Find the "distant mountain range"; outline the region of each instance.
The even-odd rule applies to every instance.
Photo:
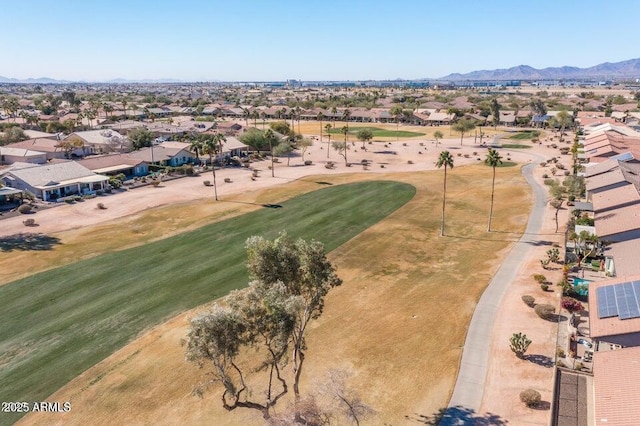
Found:
[[[527,81],[546,80],[590,79],[607,80],[632,79],[640,78],[640,58],[613,63],[607,62],[587,68],[582,68],[567,66],[537,69],[527,65],[521,65],[506,69],[484,70],[475,71],[463,74],[455,73],[436,79],[423,79],[428,80],[462,81],[467,80],[477,81],[490,80],[504,81],[509,80],[523,80]],[[184,81],[176,79],[153,79],[133,80],[120,78],[104,81],[78,81],[58,80],[46,77],[22,79],[10,78],[0,76],[0,83],[29,84],[59,84],[82,83],[128,84],[141,83],[157,84],[168,83],[184,83]]]
[[[581,68],[568,66],[556,67],[550,67],[542,69],[537,69],[527,65],[521,65],[506,69],[486,70],[475,71],[463,74],[455,73],[442,77],[438,80],[456,81],[469,80],[556,80],[579,79],[609,79],[640,78],[640,58],[614,63],[607,62],[587,68]]]

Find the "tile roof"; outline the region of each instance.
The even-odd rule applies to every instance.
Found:
[[[70,181],[76,179],[86,178],[96,176],[93,172],[85,167],[73,161],[68,161],[55,164],[37,165],[29,165],[32,166],[13,170],[8,172],[31,186],[41,188],[51,186],[55,186],[63,182]]]
[[[128,154],[112,154],[93,156],[92,155],[76,162],[93,171],[115,166],[125,165],[130,166],[135,166],[140,164],[144,161],[134,157],[133,157]]]
[[[621,169],[618,167],[612,170],[590,177],[586,181],[586,187],[587,191],[592,191],[607,187],[609,186],[626,182],[625,178]],[[596,210],[600,207],[594,202],[594,206]]]
[[[111,145],[120,138],[120,140],[124,140],[126,138],[115,130],[90,130],[86,131],[75,132],[66,137],[65,140],[76,136],[80,138],[85,141],[85,143],[93,145]]]
[[[54,139],[44,138],[38,138],[36,139],[30,139],[6,145],[6,147],[22,148],[29,149],[42,152],[64,152],[64,150],[58,147],[60,141]]]
[[[603,339],[609,336],[640,332],[640,318],[634,318],[622,320],[617,316],[606,318],[598,318],[598,295],[597,288],[631,281],[640,280],[640,275],[630,276],[618,276],[617,278],[601,281],[596,281],[589,283],[589,329],[590,337]]]
[[[594,377],[595,425],[618,426],[638,426],[640,419],[640,347],[634,347],[611,351],[600,351],[594,353]]]
[[[638,253],[640,253],[640,239],[630,239],[630,240],[612,243],[606,250],[606,255],[613,257],[615,266],[616,274],[622,277],[636,275],[640,275],[640,262],[638,262]]]

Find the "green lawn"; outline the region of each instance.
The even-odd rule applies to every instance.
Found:
[[[410,200],[416,194],[413,186],[399,182],[377,181],[334,186],[302,195],[281,204],[282,208],[266,208],[146,245],[104,255],[38,274],[0,287],[0,401],[41,401],[79,374],[126,344],[146,329],[188,309],[198,306],[247,285],[244,243],[249,236],[258,235],[273,238],[283,229],[294,237],[314,238],[323,242],[329,252],[381,220]],[[0,413],[0,424],[11,424],[21,416]]]
[[[375,127],[349,126],[349,135],[357,135],[358,131],[364,129],[368,129],[373,133],[373,137],[414,137],[423,136],[426,134],[424,133],[408,131],[403,131],[387,130]],[[330,132],[332,134],[337,134],[342,135],[341,128],[331,129]]]
[[[532,147],[530,145],[516,144],[501,144],[502,149],[503,148],[518,149],[528,149]]]
[[[522,131],[515,134],[509,137],[509,139],[518,140],[529,140],[540,137],[540,131],[536,130],[528,130],[526,131]]]

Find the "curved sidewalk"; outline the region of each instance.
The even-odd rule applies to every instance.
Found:
[[[537,166],[536,159],[522,168],[523,175],[528,183],[534,189],[535,200],[525,232],[508,254],[483,293],[476,307],[468,329],[457,379],[452,396],[440,425],[444,426],[461,424],[458,413],[462,412],[479,414],[485,385],[491,341],[495,318],[502,299],[509,284],[515,280],[523,259],[527,258],[534,245],[538,240],[538,235],[542,225],[547,194],[544,188],[536,182],[533,176],[533,169]]]

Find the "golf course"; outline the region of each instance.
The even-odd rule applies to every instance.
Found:
[[[247,284],[244,243],[252,234],[272,238],[285,229],[291,236],[322,241],[330,252],[406,203],[416,192],[411,185],[391,182],[369,182],[329,187],[313,192],[190,232],[141,246],[100,256],[41,273],[0,287],[0,351],[2,358],[0,376],[0,400],[41,401],[74,377],[120,348],[142,331],[179,313],[222,296]],[[2,415],[2,424],[11,424],[17,417]]]

